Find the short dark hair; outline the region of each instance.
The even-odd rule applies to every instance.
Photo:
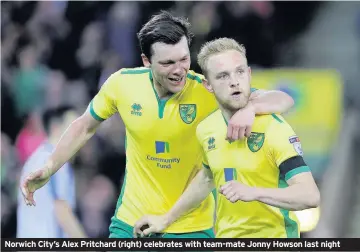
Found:
[[[186,36],[189,47],[191,43],[193,36],[194,36],[190,30],[190,23],[185,18],[181,17],[177,17],[173,16],[170,12],[166,11],[160,11],[160,13],[152,16],[152,17],[140,30],[137,35],[142,53],[150,59],[152,55],[151,46],[157,42],[161,42],[167,44],[176,44],[180,41],[183,36]]]
[[[42,118],[43,126],[47,134],[51,133],[50,132],[50,127],[52,123],[56,121],[60,121],[64,119],[65,118],[63,118],[66,113],[70,111],[75,110],[73,107],[64,105],[65,106],[60,106],[56,108],[50,109],[48,110],[43,113]]]

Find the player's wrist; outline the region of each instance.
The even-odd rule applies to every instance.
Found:
[[[177,218],[177,216],[170,212],[169,212],[163,215],[163,223],[165,227],[167,227],[171,225]]]
[[[48,177],[51,177],[55,172],[53,166],[53,161],[49,160],[45,165],[43,169],[44,171],[44,175]]]
[[[255,107],[256,103],[255,105],[250,99],[245,107],[245,109],[246,109],[254,113],[255,115],[256,113],[256,105]]]
[[[262,197],[263,190],[260,188],[252,187],[251,190],[254,201],[260,201]]]

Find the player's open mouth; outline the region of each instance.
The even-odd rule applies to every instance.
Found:
[[[183,77],[175,77],[171,78],[168,78],[169,80],[175,84],[179,84],[182,83],[183,79]]]
[[[232,93],[231,92],[231,97],[236,99],[240,98],[241,94],[241,92],[240,91],[236,91]]]

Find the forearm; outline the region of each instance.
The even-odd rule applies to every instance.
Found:
[[[317,207],[320,200],[318,194],[317,188],[306,188],[306,186],[298,184],[299,185],[293,185],[286,188],[273,189],[271,188],[253,188],[257,191],[255,193],[257,201],[276,207],[286,209],[292,211],[296,211],[311,208]]]
[[[290,96],[283,92],[279,91],[266,91],[250,98],[248,105],[249,106],[251,106],[256,114],[267,114],[276,113],[281,114],[286,112],[294,105],[294,101],[293,100]]]
[[[172,208],[167,214],[168,224],[169,225],[179,218],[181,216],[192,209],[196,207],[209,196],[212,190],[215,188],[214,183],[212,178],[208,178],[202,169],[196,176]]]
[[[64,232],[70,236],[70,238],[86,238],[86,235],[82,227],[82,226],[78,220],[75,216],[72,210],[69,206],[65,201],[57,200],[56,202],[55,200],[55,205],[54,209],[56,218],[59,224],[62,228]]]
[[[80,118],[72,123],[63,134],[60,139],[56,146],[54,151],[47,162],[45,166],[51,175],[55,173],[69,160],[73,157],[76,153],[95,133],[95,129],[89,130],[82,122]]]

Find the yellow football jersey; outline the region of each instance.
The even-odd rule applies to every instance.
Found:
[[[302,159],[302,152],[300,142],[290,125],[279,115],[270,115],[256,116],[251,136],[241,141],[229,142],[225,140],[224,135],[227,130],[227,123],[219,109],[202,121],[197,128],[197,137],[203,148],[203,163],[204,167],[211,169],[217,189],[228,181],[237,180],[252,187],[275,188],[288,186],[286,181],[296,174],[310,171]],[[239,201],[233,204],[220,194],[217,196],[216,223],[216,237],[223,238],[274,238],[299,237],[299,227],[297,218],[293,212],[268,205],[257,201],[249,202]]]
[[[211,93],[206,90],[201,83],[202,76],[191,71],[188,73],[184,89],[167,100],[160,100],[154,89],[151,70],[147,68],[137,68],[133,69],[123,69],[111,75],[91,102],[90,111],[94,118],[101,121],[108,118],[118,112],[123,120],[126,127],[126,151],[127,159],[125,179],[118,202],[115,217],[132,226],[141,217],[146,214],[165,214],[179,198],[200,168],[202,159],[201,148],[196,139],[196,128],[197,124],[217,108],[216,101]],[[214,199],[210,195],[201,205],[171,225],[165,232],[173,233],[192,232],[211,228],[213,224]]]

